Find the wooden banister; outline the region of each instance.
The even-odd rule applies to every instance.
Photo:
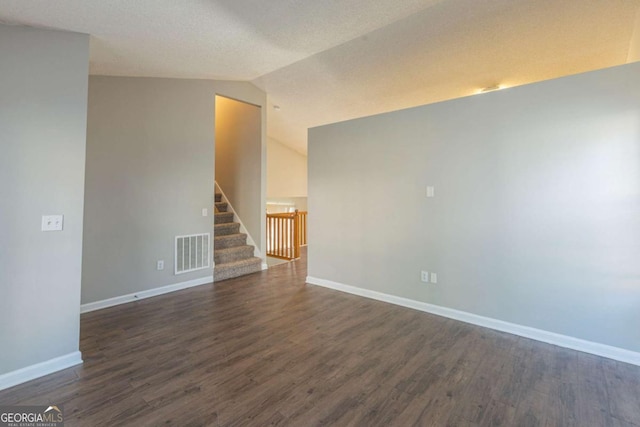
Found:
[[[296,210],[296,212],[290,213],[277,213],[271,214],[267,213],[267,255],[278,258],[290,260],[300,258],[300,247],[307,244],[307,211],[300,212]]]
[[[298,244],[300,246],[307,246],[307,211],[298,211],[298,227],[299,231]]]

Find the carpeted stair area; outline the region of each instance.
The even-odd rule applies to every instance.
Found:
[[[214,260],[215,264],[214,277],[214,281],[216,282],[256,272],[261,271],[262,260],[258,257],[254,257],[254,247],[246,244],[247,235],[239,232],[240,224],[234,221],[234,212],[227,212],[228,206],[227,202],[221,202],[222,194],[215,194],[214,227]]]

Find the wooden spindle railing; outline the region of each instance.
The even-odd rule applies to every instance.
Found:
[[[307,246],[307,211],[296,211],[298,215],[298,246]]]
[[[307,212],[297,211],[293,213],[283,213],[267,214],[267,255],[278,258],[290,260],[300,258],[300,247],[307,244]]]

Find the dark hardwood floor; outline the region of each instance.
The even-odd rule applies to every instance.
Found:
[[[364,426],[640,426],[640,368],[419,312],[306,284],[305,259],[241,278],[190,289],[82,315],[81,346],[85,364],[0,392],[0,404],[64,404],[66,426],[190,426],[345,425]]]

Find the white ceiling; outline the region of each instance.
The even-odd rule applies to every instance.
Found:
[[[91,74],[248,80],[267,91],[271,105],[279,105],[281,110],[268,110],[268,135],[305,154],[307,128],[324,124],[472,94],[480,88],[497,84],[511,86],[626,63],[640,0],[203,0],[0,0],[0,21],[67,30],[91,34]]]

